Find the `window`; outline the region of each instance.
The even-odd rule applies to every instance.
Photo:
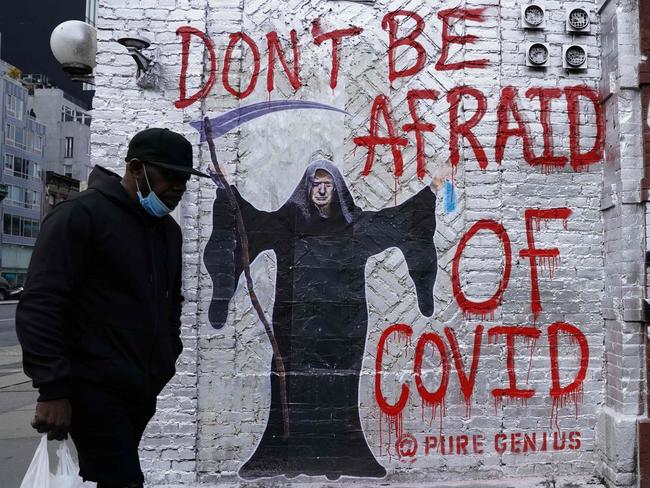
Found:
[[[7,114],[13,117],[16,117],[17,107],[17,98],[14,96],[7,94],[6,98],[7,110]]]
[[[64,165],[64,176],[69,177],[67,178],[72,178],[72,165]]]
[[[72,158],[74,153],[74,138],[72,137],[66,137],[65,140],[65,152],[64,157],[67,158]]]
[[[38,220],[9,214],[5,213],[3,230],[4,234],[24,237],[35,238],[37,237],[40,230],[40,224]]]
[[[39,135],[34,136],[34,141],[33,152],[34,152],[38,154],[42,154],[43,150],[43,137]]]
[[[61,111],[61,122],[75,122],[89,126],[91,125],[91,116],[83,111],[75,109],[66,105],[63,105]]]
[[[24,117],[24,103],[21,99],[17,99],[17,103],[16,114],[15,116],[17,119],[22,121]]]
[[[16,140],[15,134],[16,136],[15,126],[11,125],[12,124],[7,124],[6,127],[5,140],[6,144],[13,146],[17,145],[16,144]]]
[[[24,204],[26,208],[36,208],[40,207],[40,192],[33,190],[26,189],[25,192]]]
[[[7,94],[6,98],[7,100],[7,114],[19,120],[23,120],[24,102],[20,99],[14,95]]]
[[[4,169],[4,173],[13,176],[27,179],[30,176],[29,171],[29,161],[25,159],[9,154],[5,154]]]
[[[29,208],[38,208],[40,205],[40,194],[38,191],[26,189],[12,185],[8,185],[8,193],[5,201],[14,206]]]
[[[24,207],[24,190],[23,188],[11,185],[8,185],[8,190],[5,202],[10,204],[16,206]]]
[[[64,122],[69,122],[74,121],[75,115],[75,111],[71,107],[64,105],[62,107],[61,117],[61,121]]]
[[[10,154],[5,154],[4,163],[4,173],[7,174],[13,175],[14,167],[14,156]]]
[[[6,144],[11,146],[20,148],[21,149],[25,149],[25,146],[23,138],[24,136],[24,131],[21,130],[17,131],[15,126],[8,124],[6,126],[5,140]]]
[[[40,179],[39,166],[37,163],[11,154],[5,154],[4,163],[4,173],[16,177],[25,178]]]
[[[38,220],[25,218],[24,221],[24,228],[23,230],[25,237],[37,238],[40,228],[40,224]]]
[[[4,225],[3,230],[4,234],[13,235],[20,235],[20,217],[12,215],[5,213],[4,218]]]

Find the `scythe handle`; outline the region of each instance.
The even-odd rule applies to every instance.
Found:
[[[211,124],[209,118],[205,116],[203,125],[210,152],[211,159],[214,167],[214,171],[209,171],[213,180],[225,188],[228,201],[235,210],[236,227],[242,246],[242,263],[248,290],[252,304],[259,318],[263,324],[268,338],[272,346],[275,365],[280,383],[280,392],[283,420],[283,439],[289,439],[289,418],[286,381],[286,372],[278,344],[270,324],[261,306],[255,291],[250,269],[249,243],[240,207],[230,186],[227,181],[223,172],[219,165],[213,140]]]

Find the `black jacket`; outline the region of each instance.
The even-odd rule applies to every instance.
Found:
[[[16,315],[17,334],[23,349],[24,370],[40,393],[39,401],[66,398],[69,386],[77,380],[90,381],[129,395],[156,395],[175,373],[175,362],[182,349],[180,337],[182,236],[178,225],[172,217],[157,218],[147,215],[139,204],[130,199],[120,182],[120,176],[96,166],[89,177],[89,189],[56,206],[43,221],[32,257],[24,290]]]

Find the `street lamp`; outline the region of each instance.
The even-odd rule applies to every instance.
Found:
[[[96,66],[97,34],[95,27],[79,20],[71,20],[59,24],[53,31],[50,38],[50,47],[55,57],[59,62],[63,70],[70,76],[71,80],[94,84],[93,70]]]

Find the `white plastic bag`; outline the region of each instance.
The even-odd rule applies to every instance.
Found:
[[[49,461],[47,447],[47,436],[43,435],[31,463],[19,488],[50,488],[50,480]]]
[[[34,457],[19,488],[92,488],[96,487],[96,483],[84,482],[78,473],[79,469],[75,461],[70,452],[67,440],[61,442],[57,450],[58,463],[55,474],[51,474],[49,468],[49,460],[47,446],[47,436],[43,435],[35,453]]]

